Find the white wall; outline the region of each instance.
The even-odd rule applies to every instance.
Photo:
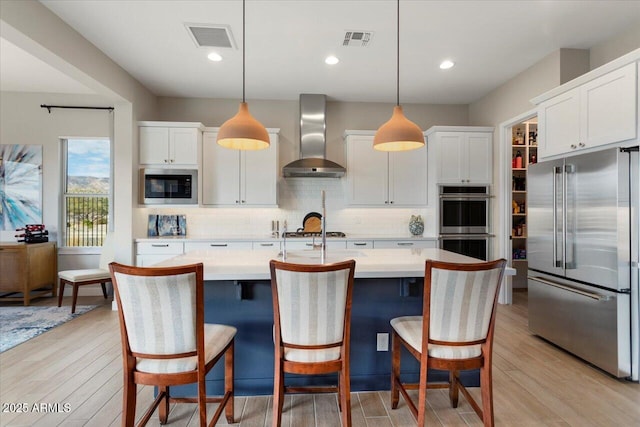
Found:
[[[156,97],[109,58],[39,2],[32,0],[19,1],[3,2],[0,11],[2,37],[93,90],[114,108],[114,207],[114,227],[118,261],[129,263],[133,261],[133,245],[132,241],[134,190],[136,184],[137,156],[137,119],[154,114]],[[31,120],[31,126],[49,126],[46,122],[28,110],[23,112],[25,120]],[[3,121],[2,128],[6,126],[18,132],[21,127],[18,121]],[[50,102],[59,104],[67,101],[63,98],[52,96]],[[9,102],[6,109],[16,109]],[[86,262],[78,260],[79,266],[84,266]],[[54,214],[46,213],[45,219]]]

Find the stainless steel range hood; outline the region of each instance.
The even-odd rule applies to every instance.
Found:
[[[344,176],[346,169],[338,164],[326,159],[326,96],[319,94],[300,94],[300,159],[283,166],[283,177],[329,177],[338,178]]]

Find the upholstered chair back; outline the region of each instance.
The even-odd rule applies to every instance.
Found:
[[[280,330],[283,343],[298,345],[325,345],[339,343],[335,348],[316,350],[295,349],[291,348],[285,349],[285,360],[312,362],[335,360],[340,357],[340,344],[343,339],[345,323],[345,308],[346,304],[350,269],[322,272],[308,272],[281,270],[276,270],[277,291],[280,319]]]
[[[152,355],[173,354],[192,352],[196,350],[196,273],[162,276],[137,276],[120,273],[115,273],[118,291],[130,348],[132,352]]]
[[[103,244],[101,251],[101,255],[99,261],[99,268],[108,272],[109,270],[109,263],[115,259],[115,244],[113,232],[107,232]]]
[[[429,338],[433,340],[452,342],[469,342],[483,340],[487,338],[494,302],[501,278],[502,268],[472,271],[450,270],[434,268],[431,271],[431,284]]]

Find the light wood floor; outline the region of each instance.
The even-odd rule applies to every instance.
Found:
[[[117,316],[109,303],[1,354],[0,359],[0,426],[120,426],[122,387],[120,341]],[[494,353],[494,402],[497,426],[640,426],[640,385],[617,380],[530,334],[527,329],[526,293],[515,293],[513,306],[499,306]],[[353,426],[412,426],[416,423],[402,399],[398,410],[390,410],[388,391],[352,393]],[[283,417],[283,426],[340,426],[335,395],[287,395]],[[428,396],[429,413],[427,424],[439,426],[480,425],[480,421],[461,395],[459,409],[450,409],[445,390],[432,390]],[[270,426],[271,396],[236,397],[236,417],[241,427]],[[195,405],[182,404],[173,407],[169,421],[171,426],[196,426]],[[147,387],[139,390],[139,407],[151,400],[153,390]],[[13,404],[26,403],[27,413],[5,412]],[[82,304],[103,303],[101,297],[79,298]],[[38,413],[34,409],[33,404],[60,404],[58,409],[51,405]],[[40,299],[35,304],[54,305],[53,299]],[[155,415],[149,425],[158,425]]]

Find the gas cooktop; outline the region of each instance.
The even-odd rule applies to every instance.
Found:
[[[320,232],[313,232],[298,231],[294,232],[286,232],[282,235],[287,238],[294,238],[315,237],[321,237],[322,233]],[[339,238],[346,237],[345,233],[341,232],[326,232],[326,237]]]

